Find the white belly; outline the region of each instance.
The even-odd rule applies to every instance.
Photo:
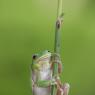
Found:
[[[37,73],[34,75],[33,76],[35,77],[34,81],[35,81],[37,77],[39,79],[37,80],[50,80],[51,78],[51,70],[49,69],[47,70],[39,71],[37,75]],[[40,87],[34,86],[33,89],[33,95],[50,95],[50,87],[47,87],[43,88],[45,87]],[[36,76],[40,76],[38,77]]]
[[[44,88],[38,87],[34,87],[33,90],[33,95],[50,95],[50,88]]]
[[[39,80],[50,80],[52,76],[51,75],[51,70],[48,70],[44,71],[40,71],[39,74]]]

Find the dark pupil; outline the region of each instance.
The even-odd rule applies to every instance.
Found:
[[[33,59],[36,59],[37,57],[37,55],[33,55]]]

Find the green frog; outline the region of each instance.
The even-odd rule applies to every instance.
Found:
[[[32,69],[32,94],[35,95],[51,95],[51,86],[54,85],[58,88],[57,95],[68,95],[69,85],[67,83],[64,85],[62,85],[61,81],[60,83],[60,79],[58,75],[56,78],[52,76],[53,70],[53,66],[52,57],[58,54],[54,54],[50,52],[47,50],[45,51],[44,51],[38,54],[35,54],[32,59],[32,67],[31,65]],[[59,56],[58,58],[58,70],[60,74],[62,70],[62,64]]]

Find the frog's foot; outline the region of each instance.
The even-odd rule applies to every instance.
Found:
[[[67,83],[66,83],[60,88],[58,88],[57,93],[57,95],[68,95],[70,87],[71,86]]]
[[[70,85],[67,83],[66,83],[62,86],[63,92],[63,94],[61,95],[68,95],[69,93]]]
[[[64,95],[64,92],[62,88],[61,88],[57,90],[57,95]]]

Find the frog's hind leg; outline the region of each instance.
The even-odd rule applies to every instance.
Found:
[[[62,87],[63,91],[63,95],[68,95],[70,87],[71,86],[67,83],[65,83]]]

